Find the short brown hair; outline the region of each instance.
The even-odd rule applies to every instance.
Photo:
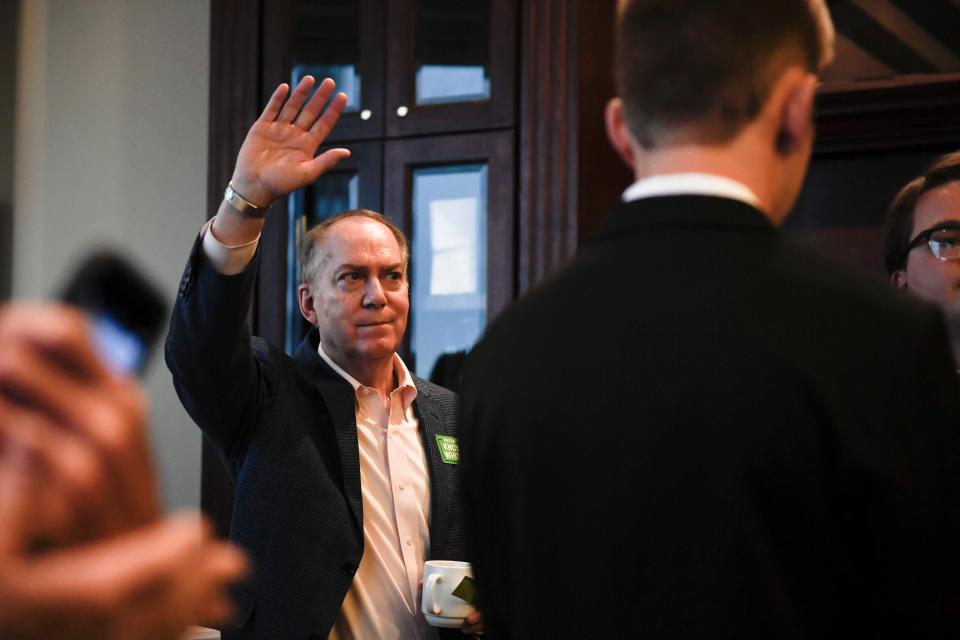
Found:
[[[649,149],[663,143],[667,133],[694,136],[697,142],[714,143],[728,141],[759,114],[777,77],[789,64],[799,62],[815,73],[833,56],[833,27],[823,0],[621,0],[617,19],[615,72],[618,91],[624,103],[625,119],[638,143]]]
[[[409,243],[404,233],[390,220],[380,213],[366,209],[355,209],[342,212],[325,219],[308,230],[300,242],[299,259],[300,278],[302,283],[312,285],[318,275],[319,270],[322,263],[321,242],[326,233],[334,224],[348,218],[357,217],[364,217],[380,223],[387,227],[392,233],[396,239],[401,251],[402,271],[406,275],[409,258]]]
[[[960,180],[960,152],[954,152],[941,157],[928,168],[925,173],[909,182],[896,196],[887,212],[884,231],[884,258],[888,275],[902,268],[912,236],[915,210],[920,199],[925,193],[949,183]]]

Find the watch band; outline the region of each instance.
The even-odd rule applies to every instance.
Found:
[[[261,218],[265,217],[268,207],[260,207],[254,204],[245,198],[234,189],[231,181],[228,185],[224,193],[224,200],[233,208],[245,216],[252,218]]]

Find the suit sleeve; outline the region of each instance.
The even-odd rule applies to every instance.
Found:
[[[893,387],[894,400],[887,400],[889,427],[888,453],[884,457],[893,463],[874,478],[872,551],[875,558],[873,607],[878,623],[889,630],[898,627],[908,634],[950,630],[946,637],[956,637],[960,629],[960,452],[960,387],[940,314],[931,310],[924,317],[923,328],[903,345],[908,350],[901,360],[907,365],[887,373],[896,381]]]
[[[231,458],[239,455],[248,434],[266,403],[268,396],[264,366],[254,355],[247,318],[250,307],[259,253],[245,270],[235,275],[222,275],[212,267],[202,249],[202,240],[198,237],[188,261],[173,310],[165,350],[166,362],[172,374],[175,388],[188,413],[224,456]]]

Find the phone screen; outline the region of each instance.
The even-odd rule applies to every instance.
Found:
[[[61,297],[64,301],[85,311],[91,319],[94,345],[106,366],[115,373],[127,375],[140,374],[144,371],[154,344],[159,337],[166,318],[166,305],[158,289],[129,262],[117,254],[102,251],[89,256],[74,274]]]
[[[140,371],[144,363],[146,352],[145,344],[135,333],[112,316],[106,313],[91,316],[94,346],[107,367],[115,374],[133,375]]]

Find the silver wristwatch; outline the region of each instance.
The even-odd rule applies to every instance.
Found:
[[[261,218],[265,216],[268,207],[260,207],[250,202],[234,189],[231,181],[228,185],[224,193],[224,201],[239,212],[248,217],[255,218]]]

